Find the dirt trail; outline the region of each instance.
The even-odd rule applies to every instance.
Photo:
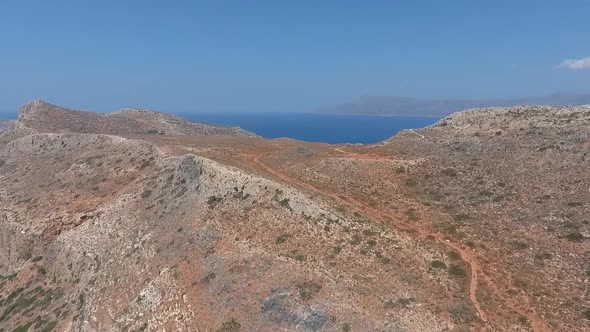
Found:
[[[515,301],[509,299],[499,287],[495,284],[491,278],[484,273],[474,254],[462,244],[452,242],[443,235],[426,227],[417,227],[417,225],[405,223],[402,218],[392,217],[391,212],[379,210],[366,205],[351,197],[339,195],[319,188],[310,184],[291,177],[264,164],[260,159],[264,154],[248,155],[249,159],[260,169],[285,182],[321,195],[329,198],[339,203],[387,224],[393,224],[397,227],[412,231],[416,235],[422,240],[431,239],[449,248],[456,250],[460,255],[463,261],[470,266],[471,273],[469,295],[471,301],[488,330],[496,331],[487,318],[486,314],[477,298],[478,285],[480,280],[484,280],[493,292],[496,299],[503,302],[513,311],[527,318],[533,331],[543,332],[546,331],[551,331],[544,323],[530,312],[534,311],[530,308],[524,309],[519,308]],[[349,155],[350,159],[388,159],[377,156],[360,155],[362,158],[357,158],[357,154],[347,152],[337,148],[333,150]]]

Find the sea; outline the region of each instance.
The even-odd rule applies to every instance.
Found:
[[[218,124],[232,126],[238,126],[246,130],[251,131],[265,138],[279,138],[284,137],[311,142],[321,142],[334,144],[345,143],[358,143],[367,144],[376,143],[387,139],[402,130],[421,128],[432,125],[441,118],[410,116],[380,116],[300,113],[278,112],[270,113],[260,112],[224,113],[204,112],[206,113],[178,114],[192,121]]]

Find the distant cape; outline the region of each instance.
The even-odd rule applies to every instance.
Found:
[[[346,114],[414,116],[423,116],[442,117],[452,113],[472,108],[495,107],[506,107],[526,105],[561,106],[572,106],[590,104],[590,94],[555,93],[550,95],[539,97],[507,99],[491,99],[487,100],[465,99],[425,99],[408,97],[392,96],[369,96],[356,101],[330,106],[320,108],[316,111],[323,113]]]

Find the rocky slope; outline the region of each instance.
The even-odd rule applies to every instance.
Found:
[[[426,129],[406,131],[381,144],[369,146],[341,146],[230,135],[155,135],[142,129],[165,127],[151,124],[153,114],[127,110],[110,116],[130,119],[137,130],[131,138],[104,134],[93,121],[97,115],[57,110],[58,117],[43,117],[24,108],[18,129],[0,139],[0,253],[0,312],[0,330],[149,331],[173,330],[264,331],[289,330],[320,331],[586,331],[590,326],[590,300],[587,294],[590,258],[588,212],[590,111],[589,107],[483,109],[455,114]]]
[[[96,133],[117,135],[142,134],[191,135],[205,136],[213,135],[252,137],[256,135],[236,127],[231,127],[209,124],[191,122],[173,115],[144,110],[128,109],[112,113],[104,114],[67,109],[36,100],[23,105],[19,110],[16,126],[18,130],[31,133],[48,132]]]
[[[421,200],[429,205],[430,212],[438,216],[432,226],[446,235],[471,247],[483,263],[482,269],[495,276],[488,284],[496,283],[501,290],[495,296],[531,309],[538,320],[544,322],[549,331],[581,331],[590,328],[590,298],[586,292],[590,278],[590,203],[590,170],[587,166],[590,161],[590,105],[563,108],[535,107],[497,108],[470,110],[449,116],[430,128],[405,133],[392,139],[380,148],[393,153],[425,156],[425,161],[403,174],[406,187]]]

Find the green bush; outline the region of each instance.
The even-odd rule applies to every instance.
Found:
[[[448,255],[450,259],[454,260],[458,260],[461,259],[461,256],[459,252],[455,251],[451,251],[446,254]]]
[[[205,283],[209,283],[211,281],[216,278],[216,274],[214,272],[210,272],[212,273],[208,273],[203,279],[204,284]]]
[[[285,198],[279,201],[280,206],[287,208],[291,209],[290,208],[289,200],[290,202],[290,199],[289,198]]]
[[[297,283],[295,286],[298,292],[299,296],[302,300],[306,301],[310,299],[321,290],[322,286],[312,281],[303,281],[305,282]]]
[[[539,260],[543,260],[550,259],[552,258],[552,254],[547,252],[543,252],[535,255],[535,259]]]
[[[431,263],[431,267],[437,269],[447,269],[447,266],[443,261],[439,260],[433,260]]]
[[[575,242],[579,242],[583,240],[585,238],[581,233],[577,232],[574,232],[567,234],[566,237],[569,241]]]
[[[446,168],[441,171],[442,174],[448,176],[452,177],[456,177],[458,174],[459,173],[455,170],[451,168]]]
[[[234,319],[232,317],[232,319],[223,323],[221,328],[217,331],[222,332],[236,332],[240,330],[241,326],[241,324]]]
[[[278,236],[275,241],[276,244],[281,244],[288,240],[289,236],[288,234],[283,234],[279,236]]]
[[[466,272],[461,266],[457,265],[451,265],[448,270],[448,271],[451,276],[460,277],[462,278],[467,276],[467,274]]]

